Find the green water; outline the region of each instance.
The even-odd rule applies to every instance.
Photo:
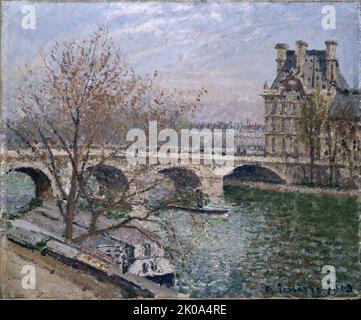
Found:
[[[9,173],[0,177],[1,189],[1,208],[3,212],[9,213],[15,215],[25,209],[31,200],[35,198],[35,185],[31,177],[26,174],[22,173],[14,172]]]
[[[173,221],[177,231],[177,240],[169,241],[167,250],[176,252],[172,257],[177,269],[177,287],[180,292],[189,294],[194,297],[261,297],[280,296],[317,297],[330,295],[343,296],[355,296],[360,289],[360,257],[359,253],[360,235],[360,203],[353,199],[303,194],[284,193],[232,186],[225,188],[226,203],[233,208],[227,218],[196,217],[196,221],[184,212],[170,212],[166,213],[169,220]],[[321,280],[325,275],[320,272],[324,265],[334,266],[336,270],[336,290],[322,290]]]
[[[176,287],[180,292],[188,294],[193,297],[267,297],[278,296],[317,297],[334,295],[345,297],[355,296],[360,290],[360,225],[359,221],[361,204],[355,199],[321,195],[286,193],[231,186],[225,188],[225,204],[231,208],[229,215],[223,218],[189,214],[181,211],[166,211],[161,214],[162,220],[174,229],[174,233],[161,231],[166,238],[165,245],[169,258],[175,266],[177,275]],[[8,211],[16,212],[26,205],[35,195],[33,182],[26,174],[14,173],[2,178],[3,184],[2,195]],[[336,283],[337,291],[322,290],[321,280],[325,275],[320,272],[324,265],[334,266],[336,270]]]

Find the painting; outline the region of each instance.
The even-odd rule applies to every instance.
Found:
[[[2,299],[156,299],[233,298],[237,299],[280,298],[345,299],[360,297],[361,134],[359,21],[360,7],[359,2],[262,2],[224,1],[220,2],[176,1],[30,1],[2,1],[1,64],[1,239],[0,286]]]

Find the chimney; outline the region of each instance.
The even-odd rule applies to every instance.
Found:
[[[276,58],[277,66],[277,73],[281,72],[282,69],[285,61],[286,59],[286,52],[288,48],[288,45],[284,43],[278,43],[277,45],[276,43],[275,49],[277,49],[277,60]]]
[[[308,46],[309,45],[305,42],[301,40],[300,40],[296,42],[297,51],[296,49],[296,63],[297,73],[302,73],[305,60],[306,49]]]
[[[329,81],[334,81],[336,77],[335,73],[336,65],[336,50],[337,42],[332,40],[327,40],[329,41],[325,41],[326,47],[326,79]]]

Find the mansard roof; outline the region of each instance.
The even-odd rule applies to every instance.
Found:
[[[361,91],[356,91],[350,92],[348,89],[343,91],[338,91],[335,96],[331,103],[330,109],[335,118],[342,116],[345,112],[350,115],[361,119]]]
[[[314,89],[318,87],[324,89],[328,89],[331,83],[326,78],[327,67],[326,56],[326,50],[306,50],[304,63],[300,75],[303,80],[304,87],[308,89]],[[296,60],[297,56],[294,50],[286,50],[286,58],[281,71],[277,75],[270,89],[283,89],[283,80],[290,75],[296,75],[297,71],[296,66]],[[349,88],[346,81],[341,74],[337,60],[336,61],[336,70],[335,80],[337,89],[342,91]]]
[[[329,39],[326,43],[326,50],[306,50],[308,44],[302,41],[297,41],[296,46],[297,50],[288,50],[288,44],[277,44],[275,48],[278,50],[277,65],[278,73],[270,89],[273,90],[293,90],[300,91],[316,89],[318,87],[329,92],[335,90],[335,95],[331,103],[331,112],[335,118],[346,114],[357,117],[359,120],[361,116],[361,91],[356,91],[351,89],[342,75],[336,57],[335,47],[337,43]],[[332,81],[327,76],[327,64],[332,62],[334,67]],[[302,57],[297,57],[298,53]],[[291,82],[295,84],[290,86]]]

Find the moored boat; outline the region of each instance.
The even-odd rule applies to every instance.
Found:
[[[176,209],[194,212],[194,213],[205,214],[223,215],[227,213],[229,210],[229,208],[222,208],[209,206],[197,207],[188,206],[176,205],[168,205],[167,207],[172,209]]]

